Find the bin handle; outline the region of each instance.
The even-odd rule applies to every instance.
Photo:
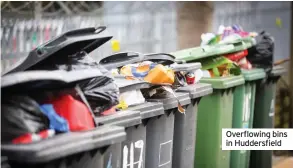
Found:
[[[80,29],[70,31],[64,34],[67,36],[72,36],[76,34],[80,35],[81,34],[86,34],[93,33],[98,34],[102,32],[106,29],[106,26],[101,26],[97,27],[93,27]]]
[[[150,56],[163,55],[169,56],[175,59],[176,57],[174,55],[167,53],[151,53],[147,54],[143,54],[146,56]]]

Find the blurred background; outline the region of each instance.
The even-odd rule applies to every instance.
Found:
[[[181,49],[199,46],[201,41],[201,34],[208,32],[216,32],[220,25],[229,26],[229,25],[238,24],[242,26],[244,30],[260,32],[262,29],[274,36],[275,42],[274,60],[287,59],[292,58],[292,2],[212,2],[146,2],[140,1],[134,2],[96,2],[60,1],[36,2],[28,1],[19,2],[1,1],[1,68],[4,69],[27,55],[32,49],[54,37],[72,29],[104,25],[107,26],[107,30],[113,37],[114,40],[120,40],[121,50],[131,50],[145,53],[158,52],[170,52]],[[276,104],[275,127],[280,128],[293,128],[292,100],[290,96],[292,92],[292,81],[290,86],[289,74],[279,81]],[[95,50],[95,51],[89,55],[98,60],[107,55],[112,54],[110,42]],[[275,156],[290,155],[289,151],[275,151]],[[292,67],[289,62],[284,65],[292,73]]]

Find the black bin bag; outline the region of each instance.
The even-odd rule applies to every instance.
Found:
[[[274,41],[273,37],[266,32],[264,31],[262,31],[256,38],[256,45],[248,49],[248,53],[247,57],[246,57],[251,64],[255,67],[260,68],[262,68],[266,70],[266,72],[270,72],[273,66],[273,61],[274,45]]]
[[[14,139],[25,134],[30,133],[37,133],[41,131],[49,128],[49,121],[47,117],[41,111],[37,102],[28,96],[19,96],[13,95],[15,96],[7,97],[3,98],[1,104],[1,142],[10,142]]]
[[[67,32],[38,47],[30,53],[26,60],[25,60],[7,73],[27,70],[62,70],[71,71],[85,69],[99,69],[104,76],[82,81],[79,84],[94,112],[98,114],[118,104],[118,100],[119,90],[109,72],[95,61],[88,54],[111,39],[113,36],[104,35],[103,32],[106,27],[100,26],[102,27],[79,29]]]

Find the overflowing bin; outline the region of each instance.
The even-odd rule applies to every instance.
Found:
[[[250,70],[242,70],[242,73],[245,80],[245,84],[237,87],[236,88],[234,92],[233,109],[233,120],[232,127],[235,128],[242,128],[246,129],[248,128],[252,128],[253,117],[254,111],[254,102],[255,98],[256,84],[262,82],[262,81],[266,76],[265,71],[262,69],[254,69]],[[233,168],[249,168],[250,151],[244,150],[238,151],[240,150],[235,150],[231,151],[230,167]]]
[[[122,142],[122,146],[119,145],[113,146],[106,151],[108,157],[104,158],[106,159],[112,157],[112,167],[123,167],[136,166],[141,168],[145,167],[146,143],[146,128],[148,123],[147,121],[149,118],[158,116],[164,114],[162,103],[157,103],[145,102],[144,104],[140,104],[132,106],[126,109],[128,110],[123,110],[108,116],[97,117],[96,120],[98,123],[108,125],[117,125],[126,127],[126,134],[127,132],[126,140]],[[148,88],[150,85],[146,82],[135,80],[127,80],[120,77],[115,77],[115,81],[119,87],[120,93],[123,93],[128,91],[139,90],[144,88]],[[107,168],[106,165],[103,167]]]
[[[141,112],[142,119],[146,126],[146,142],[147,146],[146,148],[145,167],[172,167],[173,143],[173,138],[178,136],[174,135],[174,116],[177,112],[178,102],[183,106],[190,104],[189,93],[186,93],[182,92],[178,92],[175,97],[172,95],[164,95],[154,98],[147,98],[145,104],[137,105],[128,108],[128,110],[137,110]],[[105,66],[108,69],[124,66],[126,62],[128,64],[145,61],[150,61],[165,65],[169,65],[175,63],[174,56],[164,53],[146,54],[142,55],[133,53],[117,53],[112,56],[105,58],[101,60],[101,64]],[[156,105],[161,105],[161,112],[156,114],[157,113],[150,113],[143,112],[148,109],[152,112]],[[135,85],[132,85],[133,89],[135,89]],[[121,84],[120,85],[120,91],[122,88]],[[178,115],[184,116],[182,113]],[[124,60],[118,60],[122,58]],[[121,80],[120,83],[123,83]],[[134,73],[136,72],[132,70]],[[185,68],[186,71],[186,65]]]
[[[50,131],[45,134],[40,134],[41,139],[36,140],[36,134],[30,134],[31,136],[25,136],[26,140],[25,142],[17,143],[11,143],[7,141],[1,143],[1,152],[2,156],[6,156],[11,167],[72,167],[76,168],[83,167],[92,167],[97,166],[101,167],[104,163],[103,159],[104,157],[103,149],[114,144],[120,143],[127,137],[123,127],[113,126],[103,126],[82,131],[66,132],[50,136]],[[71,71],[70,72],[58,70],[54,71],[28,71],[9,74],[2,77],[1,84],[3,96],[16,95],[25,95],[33,92],[42,93],[46,91],[57,90],[61,90],[74,87],[76,85],[81,81],[94,78],[101,75],[98,69],[83,70]],[[5,127],[14,119],[10,118],[11,121],[5,121],[6,125],[1,125],[3,129],[9,129]],[[19,120],[19,122],[24,122],[29,119],[28,116],[23,116],[23,120]],[[36,122],[31,122],[30,127],[36,126]],[[2,111],[1,115],[7,114],[7,111]],[[31,114],[34,109],[30,106]],[[31,138],[31,142],[27,142]],[[30,123],[29,120],[25,123]],[[3,124],[3,119],[1,124]]]
[[[173,159],[172,167],[193,167],[194,163],[194,155],[196,136],[197,112],[197,106],[200,101],[201,97],[211,94],[213,90],[210,84],[204,84],[198,83],[181,87],[176,90],[178,92],[184,92],[189,93],[190,98],[191,102],[187,107],[184,116],[180,113],[175,113],[174,132],[173,155]],[[201,63],[193,63],[189,64],[182,64],[171,67],[176,71],[187,71],[191,72],[201,68]]]
[[[176,93],[177,100],[175,97],[164,98],[152,99],[147,99],[147,101],[152,102],[159,102],[163,103],[164,108],[165,112],[163,115],[156,117],[151,118],[148,120],[147,131],[147,136],[146,163],[146,167],[151,167],[156,168],[163,167],[167,167],[171,168],[172,164],[174,136],[173,137],[174,131],[174,123],[175,113],[179,113],[177,109],[178,107],[178,100],[182,106],[186,106],[191,103],[189,97],[189,93]],[[180,114],[183,115],[185,114]]]
[[[276,91],[276,84],[281,75],[285,73],[286,71],[283,67],[279,66],[277,66],[272,69],[267,78],[265,82],[261,82],[257,83],[256,88],[255,101],[255,105],[253,121],[253,128],[274,128],[275,99]],[[267,150],[265,151],[251,151],[250,162],[250,168],[263,168],[272,167],[272,151]]]

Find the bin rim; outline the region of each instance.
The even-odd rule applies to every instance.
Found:
[[[213,89],[226,89],[238,86],[244,84],[245,82],[243,75],[239,75],[239,76],[220,77],[209,78],[205,77],[201,79],[200,78],[200,83],[207,83],[212,84]]]
[[[242,71],[243,78],[244,76],[245,81],[254,81],[264,79],[266,76],[265,70],[261,68],[254,68],[250,70],[246,70],[242,69],[241,71]]]

